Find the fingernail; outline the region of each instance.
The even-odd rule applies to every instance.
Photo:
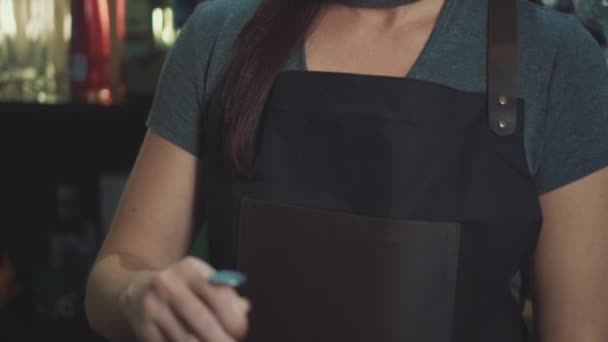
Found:
[[[234,302],[235,308],[237,312],[246,314],[249,313],[250,309],[251,309],[251,305],[250,301],[242,297],[237,297]]]
[[[220,286],[227,286],[235,288],[241,286],[245,283],[246,279],[245,275],[241,273],[236,271],[222,270],[223,271],[218,271],[211,276],[209,280],[212,284]]]

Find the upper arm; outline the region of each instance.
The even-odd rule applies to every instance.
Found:
[[[608,262],[608,167],[550,193],[542,195],[540,199],[544,220],[535,258],[535,279],[536,287],[535,310],[540,335],[543,341],[555,342],[568,341],[595,342],[608,341]]]
[[[146,267],[164,267],[187,253],[193,231],[197,226],[196,214],[203,209],[196,190],[200,188],[197,183],[202,156],[206,118],[209,98],[220,84],[232,44],[238,35],[239,29],[254,12],[257,1],[224,1],[205,1],[199,4],[182,29],[164,65],[147,123],[149,129],[115,216],[110,232],[101,251],[102,256],[113,253],[135,254],[136,259],[145,258]],[[229,17],[233,19],[228,26]]]
[[[572,341],[593,342],[608,341],[608,294],[606,285],[608,281],[608,147],[608,69],[598,46],[576,19],[563,23],[561,46],[555,59],[547,109],[546,130],[536,182],[541,193],[540,200],[544,220],[540,234],[534,261],[534,273],[536,289],[535,314],[542,341],[553,342]]]
[[[117,253],[139,263],[143,262],[145,268],[162,268],[175,261],[187,253],[193,232],[197,224],[196,215],[202,208],[196,192],[202,143],[203,139],[207,75],[205,71],[211,59],[212,52],[224,11],[214,10],[214,1],[208,1],[200,4],[184,26],[165,62],[159,78],[159,83],[147,122],[148,131],[120,202],[114,220],[99,257]]]
[[[186,255],[195,229],[199,220],[197,214],[201,206],[197,190],[201,162],[194,156],[150,130],[149,129],[144,141],[118,206],[113,222],[100,253],[100,258],[113,254],[128,255],[145,264],[145,267],[156,269],[163,268]]]
[[[545,105],[546,117],[541,118],[544,123],[543,135],[538,138],[541,154],[535,178],[539,193],[546,193],[572,182],[608,165],[608,69],[602,52],[598,45],[576,18],[569,18],[569,20],[556,22],[562,28],[560,44],[553,62],[551,80],[548,86],[548,98]]]

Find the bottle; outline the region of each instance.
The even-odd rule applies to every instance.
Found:
[[[154,43],[152,32],[152,6],[149,0],[128,0],[126,11],[126,68],[125,68],[127,88],[130,95],[137,96],[150,96],[154,93],[156,86],[156,75],[160,70],[162,62],[162,56],[155,56]]]
[[[111,91],[114,103],[118,104],[124,102],[126,98],[126,81],[124,72],[126,65],[126,22],[127,0],[108,0],[111,14],[111,43],[110,66],[110,76]]]
[[[70,48],[71,89],[73,100],[78,101],[111,105],[113,101],[111,90],[110,69],[110,48],[111,44],[110,25],[110,12],[107,0],[80,0],[71,2],[72,16],[72,37]]]
[[[149,0],[130,0],[127,2],[126,13],[127,46],[126,48],[127,60],[131,60],[140,58],[144,58],[148,56],[152,53],[153,46],[152,33],[152,10]]]
[[[1,0],[0,5],[0,101],[49,103],[66,102],[69,98],[67,71],[67,44],[70,34],[68,24],[70,20],[69,9],[69,0],[38,1],[34,0]]]

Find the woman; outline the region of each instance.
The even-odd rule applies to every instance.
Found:
[[[596,43],[573,17],[553,12],[524,1],[496,0],[345,0],[341,1],[211,0],[200,5],[183,31],[166,64],[148,123],[149,129],[108,236],[90,276],[86,307],[93,328],[112,340],[136,338],[147,341],[238,341],[248,335],[248,341],[523,341],[525,333],[519,309],[508,288],[513,275],[532,268],[537,326],[541,341],[608,341],[608,297],[603,287],[608,277],[606,265],[608,209],[608,73]],[[203,219],[209,224],[212,265],[216,268],[239,268],[250,277],[244,292],[254,307],[232,289],[209,282],[214,270],[201,260],[185,258],[194,230]]]

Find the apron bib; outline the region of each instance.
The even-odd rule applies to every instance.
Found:
[[[208,116],[205,146],[205,193],[212,261],[215,267],[235,267],[250,276],[243,292],[253,301],[248,342],[383,341],[469,342],[473,341],[512,342],[524,341],[525,332],[519,307],[511,294],[510,281],[516,272],[525,267],[533,252],[542,219],[536,191],[527,167],[523,139],[523,104],[517,97],[517,1],[490,0],[489,23],[488,94],[466,92],[428,82],[402,78],[320,72],[281,72],[274,85],[259,126],[253,179],[246,180],[235,177],[227,155],[228,145],[221,115]]]

